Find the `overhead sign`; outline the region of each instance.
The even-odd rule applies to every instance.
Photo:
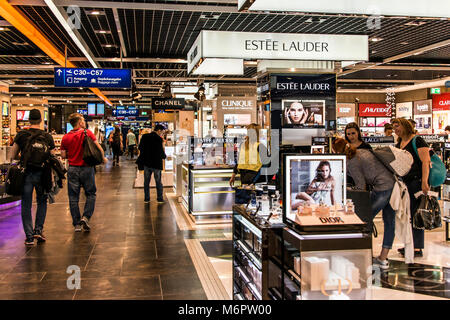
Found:
[[[162,109],[166,110],[183,109],[185,108],[185,99],[183,98],[174,98],[170,99],[160,98],[152,98],[152,109]]]
[[[139,110],[134,107],[115,107],[117,108],[113,110],[113,116],[118,118],[129,117],[134,117],[138,116]]]
[[[412,118],[413,110],[413,102],[407,102],[403,103],[397,103],[396,106],[396,117],[399,118],[406,118],[408,119]]]
[[[336,96],[336,74],[303,74],[305,75],[293,76],[276,76],[276,81],[273,81],[272,90],[272,96],[287,96],[299,95],[306,96],[304,95],[316,96]]]
[[[450,93],[445,93],[439,95],[433,96],[432,103],[433,101],[433,111],[450,111]]]
[[[187,56],[189,73],[199,63],[202,58],[266,59],[283,60],[318,60],[341,61],[367,61],[369,57],[368,46],[368,35],[362,35],[306,34],[268,33],[215,31],[203,30],[199,35]]]
[[[433,94],[439,94],[441,93],[440,88],[430,88],[430,93]]]
[[[423,100],[419,101],[415,101],[414,104],[414,116],[419,115],[428,115],[432,113],[432,100]]]
[[[359,116],[362,117],[391,117],[392,107],[385,104],[359,104]]]
[[[54,68],[54,83],[55,87],[76,87],[99,88],[131,88],[131,69],[98,69],[76,68]]]
[[[448,0],[431,0],[425,1],[393,0],[332,0],[310,1],[276,0],[238,0],[238,6],[239,10],[259,11],[287,11],[336,14],[359,14],[375,16],[385,15],[398,16],[427,17],[450,17],[450,12],[448,9]]]

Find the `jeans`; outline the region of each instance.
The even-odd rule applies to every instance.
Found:
[[[92,216],[95,208],[96,195],[95,174],[94,167],[83,167],[69,166],[68,175],[68,191],[70,211],[72,216],[73,224],[75,226],[80,224],[80,218],[81,220],[79,205],[79,201],[81,186],[84,189],[86,197],[86,203],[85,203],[83,216],[87,217],[89,220]]]
[[[121,151],[120,145],[114,144],[112,144],[113,159],[113,163],[115,163],[119,164],[120,159],[120,155]]]
[[[163,200],[163,186],[161,180],[161,174],[162,170],[158,169],[151,168],[146,166],[144,166],[144,187],[145,201],[150,201],[150,182],[152,173],[154,173],[155,183],[156,183],[157,195],[157,200]]]
[[[128,148],[128,152],[130,156],[130,159],[133,159],[134,157],[134,155],[135,145],[129,145]]]
[[[395,212],[392,208],[390,204],[390,199],[392,192],[392,188],[384,191],[372,191],[371,193],[372,211],[373,219],[381,209],[384,225],[384,232],[382,248],[391,249],[394,240],[395,232]]]
[[[36,196],[37,206],[35,222],[35,231],[42,231],[46,216],[47,208],[47,196],[44,191],[41,181],[42,171],[30,171],[26,173],[25,178],[24,186],[22,194],[21,213],[24,231],[27,239],[33,238],[33,226],[31,210],[32,209],[33,189],[36,189]]]
[[[421,190],[422,188],[421,186],[422,182],[420,178],[418,178],[406,184],[410,198],[411,223],[412,223],[414,215],[418,208],[420,203],[419,200],[414,197],[414,194]],[[416,249],[424,249],[424,230],[412,228],[414,247]]]

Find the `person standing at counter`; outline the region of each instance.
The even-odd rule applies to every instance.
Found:
[[[449,137],[450,135],[450,125],[448,126],[446,126],[445,129],[445,135],[446,133]]]
[[[244,142],[241,144],[238,158],[238,162],[235,167],[232,175],[230,180],[230,184],[233,188],[236,174],[239,173],[240,175],[242,185],[243,184],[249,185],[255,183],[259,176],[262,165],[260,154],[263,152],[264,146],[260,144],[259,139],[259,133],[260,129],[259,125],[253,123],[247,126],[247,134],[244,139]]]
[[[333,151],[340,154],[345,154],[347,158],[347,171],[355,183],[355,189],[360,190],[366,190],[367,186],[371,186],[370,196],[371,202],[371,212],[374,219],[381,210],[384,224],[384,234],[383,238],[382,249],[379,256],[374,259],[374,264],[385,270],[389,268],[389,263],[387,257],[389,252],[393,245],[395,234],[395,212],[390,204],[390,200],[394,185],[395,180],[393,175],[375,156],[369,149],[356,149],[352,147],[343,139],[336,139],[333,143]]]
[[[151,175],[154,174],[157,192],[157,203],[164,203],[163,194],[163,186],[161,180],[161,174],[163,167],[163,159],[166,159],[166,155],[163,146],[163,141],[164,127],[161,125],[155,125],[154,130],[150,133],[144,134],[140,140],[139,149],[140,153],[138,161],[144,165],[144,203],[150,203],[150,185]]]
[[[361,132],[359,126],[354,122],[347,124],[347,125],[345,129],[345,140],[353,147],[357,149],[372,149],[372,148],[369,144],[365,143],[362,139]]]
[[[428,183],[429,174],[431,159],[430,161],[429,147],[425,140],[419,136],[416,136],[415,131],[410,121],[402,118],[399,118],[392,121],[395,133],[398,137],[398,141],[396,147],[409,152],[413,157],[413,163],[410,171],[402,179],[407,186],[410,198],[410,209],[412,220],[419,206],[419,200],[413,195],[420,191],[426,194],[430,191],[430,187]],[[424,230],[413,228],[414,252],[414,257],[419,257],[423,256],[424,242]],[[400,248],[399,251],[404,256],[404,248]],[[414,149],[413,143],[415,142],[417,153]]]

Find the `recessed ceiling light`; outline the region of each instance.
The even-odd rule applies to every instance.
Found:
[[[378,52],[376,50],[372,50],[371,53],[374,54]]]
[[[382,38],[374,37],[375,38],[371,38],[370,41],[373,42],[378,42],[384,40]]]
[[[101,46],[108,48],[110,48],[114,46],[110,44],[109,44],[105,44]]]
[[[92,10],[94,11],[89,12],[89,14],[94,15],[100,15],[101,13],[101,12],[97,10]]]
[[[406,45],[410,43],[408,42],[404,41],[400,43],[402,45]]]
[[[0,27],[0,31],[7,31],[8,29],[4,27]]]
[[[111,31],[103,30],[97,30],[94,32],[98,33],[103,34],[111,33]]]
[[[20,46],[25,46],[30,44],[26,42],[21,43],[19,42],[18,42],[12,42],[13,45]]]
[[[421,26],[425,24],[427,22],[423,21],[417,21],[419,22],[413,21],[411,21],[413,22],[409,22],[404,25],[409,26]]]

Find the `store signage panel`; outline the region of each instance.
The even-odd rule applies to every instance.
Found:
[[[138,112],[139,110],[133,107],[127,107],[129,108],[121,107],[115,107],[117,108],[113,110],[113,116],[116,117],[134,117],[138,116]]]
[[[339,117],[355,117],[356,115],[356,108],[355,104],[351,103],[338,103],[337,105],[337,109],[336,116]]]
[[[430,94],[440,94],[441,92],[440,88],[430,88]]]
[[[194,70],[193,70],[192,74],[197,75],[244,75],[244,63],[243,59],[236,59],[214,58],[205,58],[199,66]]]
[[[406,102],[404,103],[397,103],[396,106],[396,117],[399,118],[405,118],[409,119],[412,118],[413,108],[413,103],[411,102]]]
[[[432,134],[421,134],[420,137],[421,137],[428,143],[434,143],[441,142],[445,142],[446,138],[446,135]]]
[[[342,35],[320,34],[294,34],[272,33],[231,32],[223,31],[204,31],[201,32],[203,45],[202,50],[202,58],[221,58],[264,59],[295,60],[368,61],[368,35]],[[192,60],[193,64],[199,58],[196,56]],[[191,55],[193,55],[195,48],[195,43],[192,49]]]
[[[223,110],[230,111],[237,111],[235,110],[244,111],[251,111],[256,110],[256,101],[253,97],[253,99],[243,98],[220,98],[222,99],[218,99],[218,103],[219,107]]]
[[[393,136],[384,136],[380,137],[374,136],[372,137],[362,137],[363,141],[370,144],[380,144],[385,143],[392,144],[395,142]]]
[[[99,88],[131,88],[131,69],[98,69],[76,68],[54,68],[54,83],[55,87],[76,87]]]
[[[414,104],[414,115],[428,115],[432,113],[432,100],[422,100],[420,101],[415,101]]]
[[[307,216],[302,216],[296,215],[295,221],[303,226],[311,226],[326,225],[330,224],[332,225],[341,224],[345,225],[364,224],[364,222],[356,215],[352,214],[352,215],[341,216],[329,217]]]
[[[448,9],[448,0],[431,0],[425,1],[393,0],[323,0],[319,1],[271,0],[239,0],[238,5],[238,9],[248,8],[249,11],[288,11],[317,13],[346,14],[357,14],[375,16],[385,15],[398,16],[427,17],[441,17],[446,18],[450,17],[450,12]]]
[[[450,111],[450,93],[445,93],[439,95],[433,96],[432,103],[433,101],[433,111]]]
[[[152,109],[161,109],[168,110],[177,109],[177,110],[186,108],[185,107],[185,99],[183,98],[163,99],[165,98],[152,98]]]
[[[78,109],[77,112],[78,113],[82,115],[86,115],[87,117],[88,113],[88,110],[86,109]]]
[[[362,117],[391,117],[392,107],[385,104],[359,104],[359,116]]]
[[[190,73],[193,68],[195,67],[202,57],[202,33],[201,31],[190,50],[188,51],[187,60],[188,73]]]
[[[272,95],[285,96],[305,95],[318,96],[336,96],[336,74],[322,74],[320,75],[312,75],[290,76],[276,76],[276,81],[273,82],[275,86],[272,90]]]

